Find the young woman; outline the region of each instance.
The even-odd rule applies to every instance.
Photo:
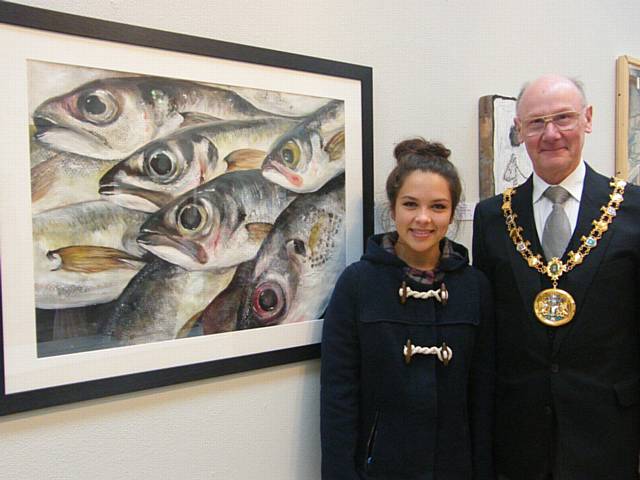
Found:
[[[321,396],[322,476],[324,480],[355,479],[476,480],[493,478],[491,439],[494,374],[493,315],[488,281],[483,274],[469,266],[466,248],[445,237],[461,195],[461,185],[456,169],[448,159],[451,152],[440,143],[431,143],[419,138],[401,142],[393,152],[398,163],[387,179],[386,190],[396,231],[372,236],[361,260],[347,267],[338,281],[325,316],[322,345]]]

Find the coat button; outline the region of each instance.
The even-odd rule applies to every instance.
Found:
[[[558,373],[560,369],[559,365],[555,363],[553,364],[552,364],[550,369],[552,373]]]

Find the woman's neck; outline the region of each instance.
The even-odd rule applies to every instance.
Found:
[[[440,250],[439,245],[435,245],[434,248],[424,252],[416,252],[409,248],[399,240],[395,244],[395,249],[396,255],[408,265],[413,268],[425,271],[430,271],[435,269],[439,263],[441,253]]]

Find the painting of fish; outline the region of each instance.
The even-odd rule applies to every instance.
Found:
[[[3,121],[0,202],[0,275],[1,279],[0,416],[36,409],[318,358],[326,292],[334,284],[331,264],[341,258],[341,267],[360,257],[363,239],[373,232],[373,172],[372,67],[303,55],[82,17],[0,1],[0,33],[3,49]]]
[[[41,212],[69,205],[96,200],[100,200],[99,185],[100,179],[112,168],[116,165],[116,161],[99,160],[66,152],[59,152],[48,159],[38,163],[31,168],[31,206],[32,214],[35,215]]]
[[[105,325],[102,333],[120,345],[129,345],[175,339],[183,331],[188,329],[184,327],[199,316],[202,310],[226,287],[233,276],[235,267],[216,271],[189,271],[159,259],[155,259],[139,271],[130,282],[105,316]]]
[[[202,317],[203,330],[206,334],[299,322],[320,317],[325,309],[334,285],[345,264],[344,174],[333,179],[317,192],[301,196],[289,205],[277,219],[272,230],[264,241],[254,261],[248,262],[239,267],[229,287],[204,310]]]
[[[302,121],[279,139],[265,159],[262,167],[264,176],[272,181],[298,193],[311,192],[316,191],[332,178],[344,172],[345,166],[345,140],[344,101],[332,100]]]
[[[133,153],[137,148],[182,126],[186,122],[191,124],[190,116],[195,116],[200,122],[204,117],[210,120],[249,119],[275,115],[258,108],[228,88],[186,81],[153,77],[124,76],[89,82],[59,96],[48,99],[38,106],[33,114],[36,140],[55,149],[103,159],[121,159]]]
[[[144,252],[135,241],[140,227],[148,215],[142,212],[126,209],[106,201],[98,200],[45,211],[33,217],[33,251],[36,307],[43,309],[52,309],[77,307],[108,302],[118,297],[128,282],[144,264]]]
[[[226,173],[181,196],[150,216],[140,229],[138,243],[153,254],[188,270],[207,270],[235,266],[254,257],[279,214],[294,200],[296,194],[264,179],[259,169]]]
[[[344,101],[226,84],[170,78],[29,60],[30,159],[35,301],[39,356],[62,355],[100,348],[118,348],[219,332],[304,321],[321,315],[337,269],[344,268],[344,173],[345,150]],[[285,298],[286,308],[270,303]],[[255,310],[261,306],[271,314]]]
[[[121,161],[104,175],[100,181],[99,193],[106,199],[126,207],[153,213],[180,195],[230,170],[251,169],[260,168],[267,151],[277,138],[295,124],[294,120],[275,117],[266,117],[261,119],[223,121],[201,124],[178,130],[160,139],[151,142],[128,158]]]

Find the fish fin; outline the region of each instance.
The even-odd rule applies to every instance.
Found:
[[[257,222],[253,223],[250,223],[246,225],[249,235],[249,240],[253,242],[261,243],[266,237],[273,227],[273,224],[269,223],[261,222]]]
[[[224,158],[228,165],[227,171],[248,170],[261,168],[263,162],[267,152],[260,150],[246,148],[248,149],[243,149],[235,150]]]
[[[49,168],[50,163],[49,161],[45,161],[31,168],[31,197],[32,203],[34,203],[44,198],[56,180],[56,170]]]
[[[320,214],[318,218],[310,230],[308,242],[309,247],[312,252],[314,252],[319,243],[322,238],[323,232],[327,232],[330,222],[326,214]]]
[[[342,159],[344,157],[345,149],[345,134],[344,130],[340,130],[328,141],[324,148],[329,155],[330,161],[334,161]]]
[[[183,120],[180,126],[181,128],[189,126],[215,122],[221,120],[220,118],[198,112],[183,112],[181,113]]]
[[[47,252],[47,257],[53,260],[57,260],[60,264],[53,270],[60,270],[87,273],[94,273],[121,268],[130,269],[139,269],[145,262],[139,258],[131,255],[124,251],[108,247],[96,246],[82,246],[69,246]]]
[[[198,321],[202,315],[202,311],[200,311],[195,314],[180,328],[176,334],[175,338],[183,338],[187,337],[192,329]]]

